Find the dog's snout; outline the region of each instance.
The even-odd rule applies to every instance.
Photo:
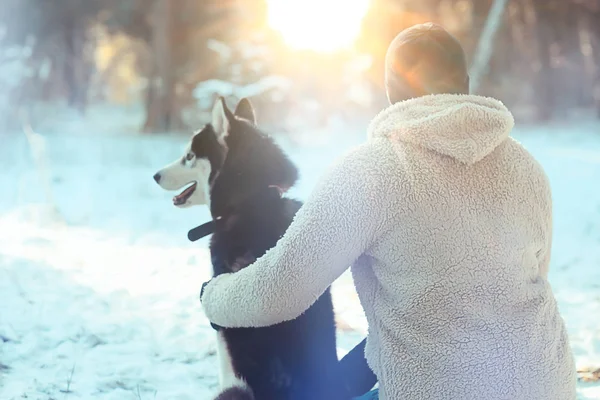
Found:
[[[153,179],[157,182],[155,183],[160,183],[161,178],[161,174],[160,173],[156,173],[153,177]]]

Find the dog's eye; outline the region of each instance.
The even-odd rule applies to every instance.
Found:
[[[188,153],[186,156],[186,160],[189,161],[194,157],[194,154],[192,153]]]

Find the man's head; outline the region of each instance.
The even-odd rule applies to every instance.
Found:
[[[432,94],[469,94],[469,79],[464,51],[457,39],[440,26],[432,23],[426,23],[413,26],[399,33],[391,43],[386,54],[385,81],[387,95],[391,104],[412,98]]]

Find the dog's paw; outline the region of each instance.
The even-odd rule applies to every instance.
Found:
[[[201,289],[199,297],[200,303],[202,303],[202,297],[204,293],[205,289],[205,287],[210,283],[210,279],[209,281],[203,283]],[[211,327],[216,331],[220,331],[222,328],[222,327],[211,322],[210,323]]]
[[[210,279],[209,281],[205,282],[202,284],[200,293],[199,298],[200,303],[202,303],[202,297],[204,293],[205,289],[205,287],[210,283]]]
[[[211,322],[210,323],[211,327],[216,331],[218,332],[224,328]]]

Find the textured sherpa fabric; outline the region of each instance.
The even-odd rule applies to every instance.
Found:
[[[564,324],[547,278],[552,236],[552,209],[550,187],[545,173],[531,155],[509,135],[514,123],[510,112],[497,100],[470,95],[435,95],[400,102],[382,111],[369,126],[369,140],[337,161],[320,181],[277,246],[247,268],[236,273],[217,277],[207,286],[202,301],[207,317],[216,324],[228,327],[264,326],[295,318],[307,309],[349,265],[370,326],[365,356],[380,381],[380,399],[446,399],[575,400],[575,367]]]

